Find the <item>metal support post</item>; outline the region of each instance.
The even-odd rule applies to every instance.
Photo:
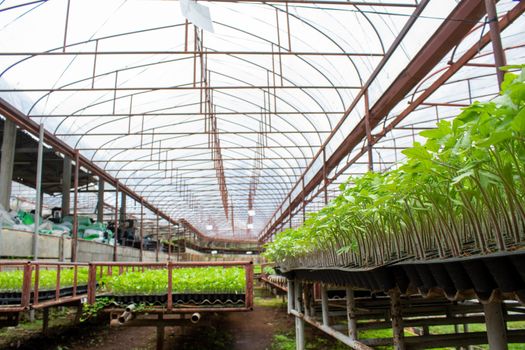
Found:
[[[172,244],[172,239],[171,224],[172,223],[168,222],[168,261],[171,261],[171,257],[172,249],[171,250]],[[177,255],[178,257],[178,252]]]
[[[498,22],[498,17],[495,2],[494,0],[485,0],[485,5],[487,13],[490,30],[490,36],[492,44],[497,76],[498,80],[498,83],[500,86],[504,78],[504,72],[499,69],[501,67],[506,65],[506,59],[501,40],[500,30]]]
[[[34,229],[33,244],[32,255],[34,260],[38,260],[38,251],[39,253],[38,244],[38,230],[40,223],[41,209],[40,211],[41,206],[42,180],[43,156],[44,128],[43,124],[40,124],[39,136],[38,151],[37,163],[36,186],[36,204],[35,208]]]
[[[485,316],[485,321],[487,328],[487,334],[489,345],[490,350],[504,350],[508,349],[506,322],[505,323],[502,305],[500,302],[491,302],[483,305]]]
[[[99,178],[98,189],[97,213],[97,221],[101,223],[104,221],[104,189],[105,185],[103,180]]]
[[[404,330],[402,316],[401,307],[400,292],[396,290],[391,290],[389,293],[391,305],[391,316],[393,335],[393,340],[394,350],[405,350],[406,348],[404,338]]]
[[[114,226],[114,236],[113,257],[113,261],[117,261],[117,251],[118,237],[119,217],[118,217],[119,212],[118,207],[119,209],[118,200],[118,194],[119,190],[118,181],[115,185],[115,195]]]
[[[304,319],[295,315],[295,321],[296,343],[296,350],[304,350],[305,348]],[[294,306],[295,304],[294,310],[301,314],[302,296],[302,283],[296,280],[295,279],[294,283]]]
[[[159,262],[159,252],[161,244],[160,240],[159,231],[159,216],[157,213],[156,220],[156,243],[157,241],[156,248],[156,262]]]
[[[357,340],[357,320],[355,310],[355,303],[354,292],[351,287],[346,287],[346,300],[347,314],[348,328],[348,332],[349,338],[353,340]]]
[[[17,132],[16,123],[8,119],[5,119],[4,124],[3,136],[0,161],[0,205],[4,207],[6,211],[10,209],[10,202],[12,182],[13,174]]]
[[[325,326],[329,326],[329,313],[328,298],[327,289],[326,285],[321,285],[321,297],[322,315],[323,325]]]
[[[144,220],[144,207],[143,200],[141,197],[141,205],[140,224],[140,259],[141,263],[143,260],[143,256],[144,250],[143,252],[144,234],[144,224],[143,226]]]
[[[74,192],[73,215],[72,241],[71,248],[71,262],[77,262],[78,238],[78,198],[79,176],[79,171],[80,165],[79,152],[77,149],[75,152],[75,159],[74,182]]]
[[[364,96],[365,112],[365,126],[367,139],[367,143],[368,165],[368,169],[369,171],[373,171],[373,156],[372,149],[373,139],[371,134],[370,117],[370,112],[369,101],[368,90],[365,90]]]
[[[126,211],[127,207],[126,202],[127,197],[125,192],[123,190],[121,193],[120,216],[119,222],[124,223],[126,219]]]
[[[71,180],[71,158],[65,155],[63,160],[62,183],[62,202],[61,206],[62,210],[62,217],[68,216],[70,213],[70,202]]]
[[[287,282],[287,313],[290,314],[292,309],[294,309],[294,296],[293,298],[294,292],[294,284],[292,280],[288,279]]]

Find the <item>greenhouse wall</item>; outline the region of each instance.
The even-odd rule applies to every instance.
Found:
[[[27,232],[4,229],[0,231],[0,257],[14,259],[26,259],[31,257],[32,253],[32,247],[33,233]],[[48,236],[39,235],[39,260],[64,260],[69,261],[71,257],[71,239],[68,237]],[[89,241],[79,240],[78,249],[78,262],[101,261],[111,261],[113,258],[113,246],[105,244]],[[117,257],[118,261],[139,261],[140,255],[140,250],[133,248],[119,246],[117,250]],[[156,261],[156,252],[150,251],[144,251],[144,261]],[[167,260],[167,254],[159,251],[159,261]]]

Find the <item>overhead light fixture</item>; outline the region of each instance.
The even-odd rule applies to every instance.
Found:
[[[211,253],[213,255],[215,255],[219,252],[216,250],[212,250]]]
[[[251,224],[247,224],[247,229],[253,229],[254,227],[254,225],[250,223]]]
[[[248,211],[248,216],[252,217],[255,216],[255,210],[251,209],[249,210]]]
[[[206,224],[206,230],[212,230],[213,229],[213,225],[208,224],[207,226]]]
[[[254,253],[252,251],[248,251],[247,250],[246,255],[251,255]]]

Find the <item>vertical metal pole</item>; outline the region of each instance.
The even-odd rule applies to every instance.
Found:
[[[348,331],[349,337],[353,340],[357,340],[357,321],[355,311],[355,303],[354,292],[351,287],[346,287],[346,303],[347,311]]]
[[[485,5],[487,13],[490,30],[490,35],[492,43],[493,51],[496,66],[496,70],[498,81],[498,83],[500,86],[504,78],[504,72],[499,69],[501,67],[506,65],[506,59],[501,40],[500,31],[498,23],[498,17],[495,2],[494,0],[485,0]]]
[[[80,162],[79,157],[79,151],[75,149],[75,159],[74,182],[74,192],[73,215],[73,239],[71,247],[72,251],[71,252],[71,262],[77,262],[78,240],[78,197],[79,175]]]
[[[38,260],[38,228],[40,224],[39,219],[41,215],[40,209],[41,207],[42,178],[43,156],[44,128],[43,124],[40,124],[39,136],[38,151],[37,165],[36,186],[36,201],[35,214],[34,227],[33,246],[33,250],[32,252],[34,260]]]
[[[140,260],[142,263],[143,259],[143,251],[144,233],[144,224],[143,226],[144,220],[144,209],[143,198],[141,198],[141,205],[140,224]]]
[[[63,180],[62,187],[62,217],[66,216],[70,214],[70,201],[71,179],[71,160],[68,156],[64,155],[63,165],[62,182]]]
[[[172,241],[171,223],[172,222],[168,222],[168,261],[171,261]]]
[[[63,52],[65,52],[66,48],[68,25],[69,20],[70,4],[70,0],[67,1],[67,6],[65,24],[64,33],[63,48]]]
[[[505,322],[502,305],[500,302],[491,302],[483,305],[485,316],[485,321],[487,328],[487,334],[489,345],[490,350],[504,350],[508,349],[506,322]]]
[[[114,236],[113,257],[113,261],[117,261],[117,248],[118,240],[119,214],[119,210],[118,206],[119,206],[118,196],[119,186],[118,181],[115,185],[115,200],[114,221]]]
[[[323,157],[323,174],[324,194],[324,203],[325,205],[328,204],[328,181],[327,177],[326,160],[326,151],[324,147],[323,147],[322,151]]]
[[[294,308],[294,296],[293,298],[294,292],[294,285],[292,280],[288,279],[287,282],[287,312],[289,315]]]
[[[246,307],[253,311],[253,280],[254,276],[253,275],[253,263],[251,260],[250,263],[245,266],[246,292]]]
[[[368,169],[369,171],[373,171],[373,162],[372,143],[371,128],[369,119],[370,117],[369,98],[368,94],[368,90],[365,90],[364,98],[365,108],[365,124],[367,140],[368,165]]]
[[[161,244],[159,234],[159,216],[157,212],[156,221],[156,239],[157,243],[156,248],[156,262],[160,261],[159,260],[159,251]]]
[[[290,27],[289,12],[289,8],[288,3],[287,1],[285,5],[286,13],[287,28],[288,36],[288,48],[291,53],[292,48],[291,45],[291,36]]]
[[[295,316],[295,320],[296,342],[296,350],[305,350],[304,325],[304,321],[301,317]],[[295,300],[294,305],[295,303],[295,310],[301,314],[301,309],[302,285],[303,284],[296,280],[294,282]]]
[[[99,178],[98,189],[97,213],[97,221],[101,223],[104,221],[104,190],[105,185],[103,180]]]
[[[391,304],[391,313],[393,336],[394,350],[405,350],[406,348],[404,338],[404,331],[402,317],[401,307],[400,292],[396,290],[389,291],[389,293]]]
[[[5,119],[4,124],[3,136],[1,148],[0,167],[0,203],[6,210],[10,210],[10,201],[13,175],[16,144],[17,128],[16,123],[8,119]]]
[[[329,326],[329,317],[328,313],[329,313],[327,289],[325,285],[321,285],[321,297],[322,315],[323,325],[325,326]]]
[[[188,19],[186,19],[185,24],[185,38],[184,51],[187,52],[188,50],[188,28],[189,24]]]

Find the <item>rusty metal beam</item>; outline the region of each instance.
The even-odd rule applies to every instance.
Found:
[[[371,108],[369,116],[370,128],[374,129],[383,118],[436,66],[450,50],[454,48],[470,31],[479,21],[485,13],[483,0],[466,0],[459,3],[427,42]],[[326,161],[325,166],[328,173],[334,169],[366,136],[366,129],[365,120],[361,119],[359,123]],[[290,199],[290,203],[273,222],[269,222],[267,226],[260,236],[260,240],[266,240],[286,217],[297,207],[301,204],[301,198],[310,193],[323,181],[323,169],[320,169],[294,198]],[[370,84],[370,79],[364,86],[364,90],[358,95],[355,101],[345,114],[343,120],[349,115]],[[292,189],[280,208],[284,208],[288,199],[295,189]],[[398,39],[402,38],[404,33],[408,30],[406,25]],[[303,173],[302,179],[310,167]],[[281,210],[277,209],[273,217]],[[388,59],[390,54],[387,54],[384,59]],[[301,184],[298,180],[296,187]],[[409,29],[411,24],[407,23]],[[334,132],[338,131],[337,127]]]
[[[36,137],[39,132],[39,125],[29,118],[8,102],[2,98],[0,98],[0,114],[16,123],[20,128],[25,130]],[[80,165],[88,169],[90,172],[99,177],[104,181],[119,187],[119,190],[127,194],[136,201],[140,201],[141,197],[128,187],[89,160],[80,154],[79,159]],[[44,136],[45,143],[49,145],[59,152],[71,158],[75,157],[75,150],[51,133],[46,130]],[[151,203],[147,201],[144,201],[144,206],[148,209],[154,212],[159,212],[159,215],[164,219],[174,224],[178,222],[163,212],[161,212]]]

